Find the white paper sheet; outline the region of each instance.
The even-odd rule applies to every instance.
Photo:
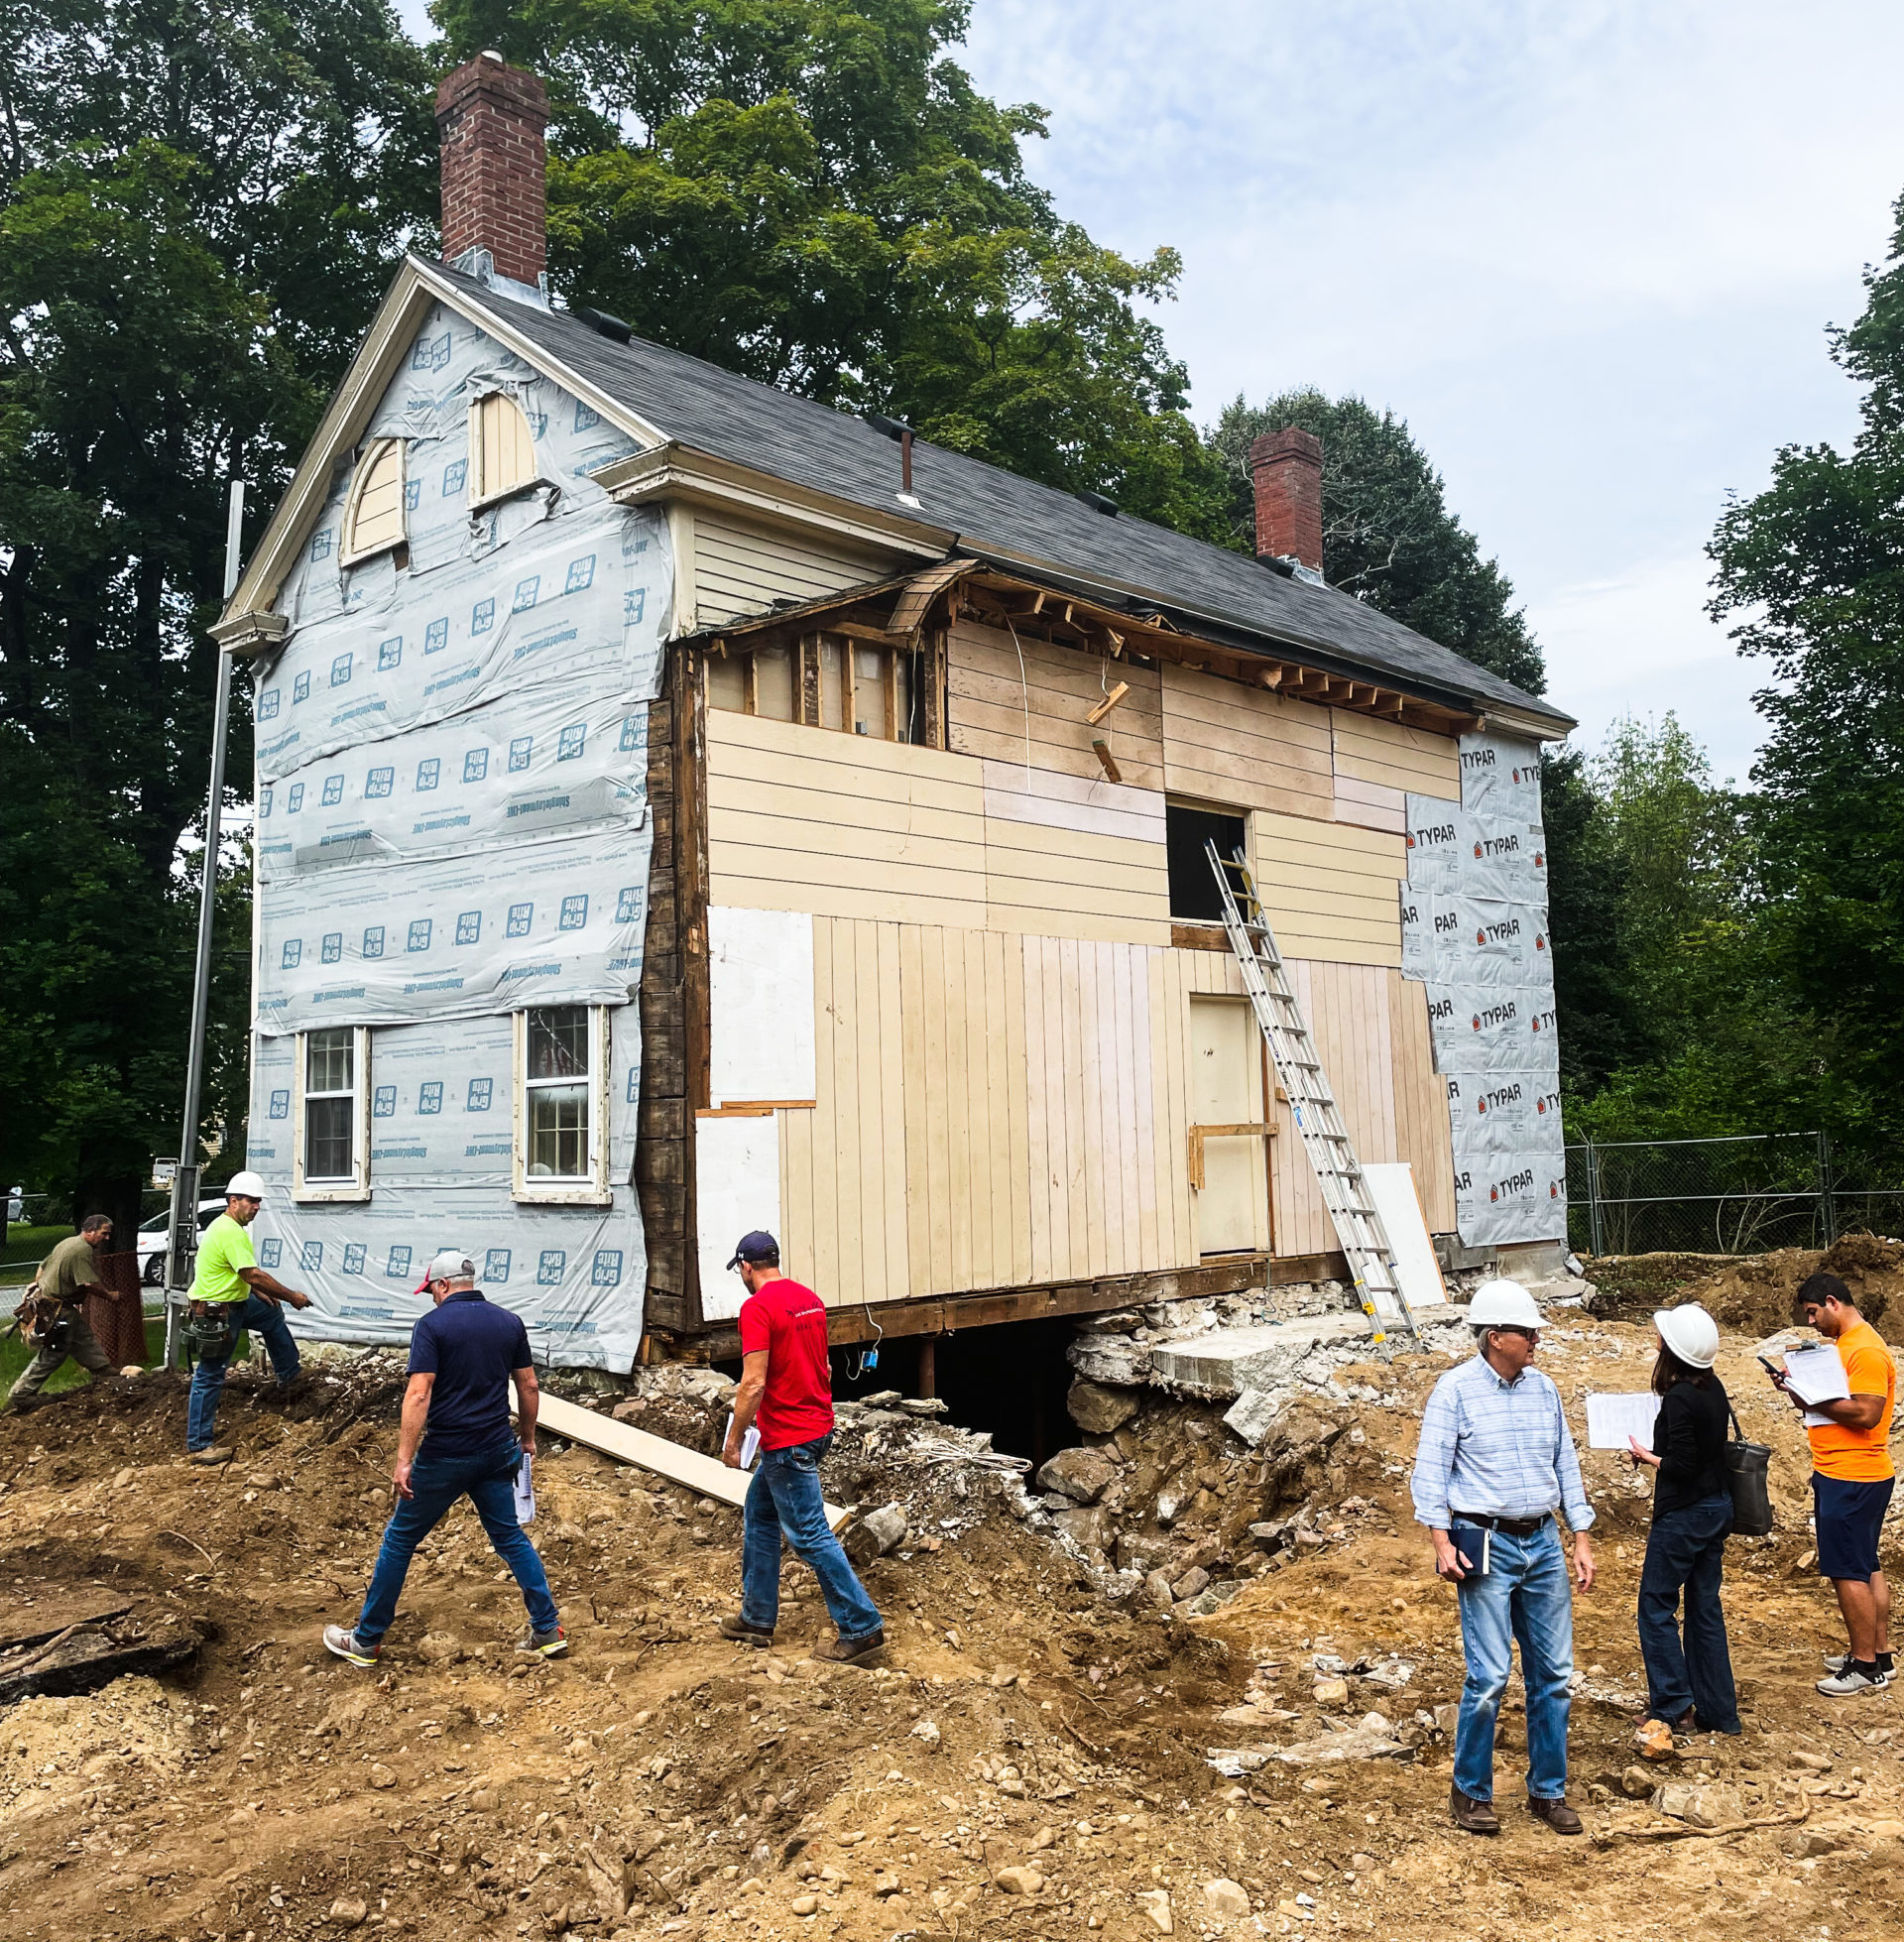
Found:
[[[526,1526],[535,1520],[536,1511],[533,1478],[534,1452],[526,1449],[514,1481],[514,1500],[518,1522]]]
[[[1846,1373],[1842,1359],[1833,1344],[1823,1343],[1788,1351],[1784,1362],[1789,1388],[1806,1403],[1815,1403],[1845,1398],[1849,1394]],[[1807,1408],[1802,1416],[1806,1428],[1831,1424],[1836,1419],[1815,1408]]]
[[[1844,1366],[1835,1347],[1828,1343],[1816,1347],[1789,1351],[1785,1359],[1785,1374],[1791,1390],[1806,1403],[1845,1398],[1849,1394]]]
[[[751,1425],[742,1438],[740,1450],[740,1470],[751,1471],[760,1450],[761,1437],[758,1425]],[[723,1434],[723,1447],[733,1428],[734,1416],[730,1411]]]
[[[1660,1398],[1651,1393],[1590,1393],[1587,1397],[1589,1448],[1627,1451],[1629,1437],[1636,1439],[1643,1447],[1651,1450]]]

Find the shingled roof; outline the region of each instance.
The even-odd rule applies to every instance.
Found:
[[[859,418],[750,380],[680,351],[637,338],[621,344],[575,316],[505,297],[477,279],[430,262],[428,269],[462,298],[683,446],[890,516],[895,513],[956,533],[955,550],[1008,566],[1030,566],[1095,590],[1125,589],[1128,603],[1165,613],[1202,634],[1267,654],[1303,651],[1339,671],[1362,673],[1478,708],[1508,707],[1566,734],[1573,718],[1342,591],[1290,578],[1249,557],[1127,515],[1107,515],[1067,493],[919,438],[913,443],[913,508],[899,504],[897,456],[891,438]]]

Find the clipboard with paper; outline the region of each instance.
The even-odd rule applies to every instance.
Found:
[[[1785,1356],[1785,1379],[1790,1392],[1807,1405],[1803,1420],[1806,1427],[1826,1425],[1835,1420],[1811,1405],[1848,1397],[1849,1392],[1844,1363],[1833,1344],[1822,1343],[1788,1350]]]
[[[1589,1393],[1586,1398],[1590,1449],[1627,1451],[1630,1437],[1649,1450],[1653,1449],[1660,1397],[1649,1393]]]

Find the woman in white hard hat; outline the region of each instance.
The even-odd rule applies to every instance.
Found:
[[[1718,1326],[1703,1306],[1687,1304],[1653,1315],[1659,1348],[1651,1386],[1661,1399],[1650,1450],[1629,1438],[1634,1461],[1656,1469],[1653,1515],[1638,1596],[1637,1625],[1648,1684],[1648,1715],[1678,1731],[1741,1733],[1721,1594],[1725,1542],[1732,1526],[1733,1508],[1724,1454],[1730,1403],[1714,1368],[1720,1342]],[[1685,1606],[1682,1640],[1678,1612],[1683,1591]]]

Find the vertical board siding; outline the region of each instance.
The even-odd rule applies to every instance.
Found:
[[[1192,1265],[1182,1032],[1188,1007],[1179,951],[849,918],[814,919],[815,1107],[779,1110],[783,1239],[790,1270],[837,1302],[856,1304]],[[1226,990],[1236,975],[1215,958],[1210,977]]]
[[[1287,967],[1360,1158],[1371,1162],[1402,1160],[1411,1162],[1430,1232],[1451,1232],[1454,1225],[1452,1158],[1446,1107],[1430,1056],[1424,988],[1387,968],[1291,959]],[[1276,1104],[1276,1253],[1287,1255],[1326,1251],[1339,1245],[1286,1104]]]

